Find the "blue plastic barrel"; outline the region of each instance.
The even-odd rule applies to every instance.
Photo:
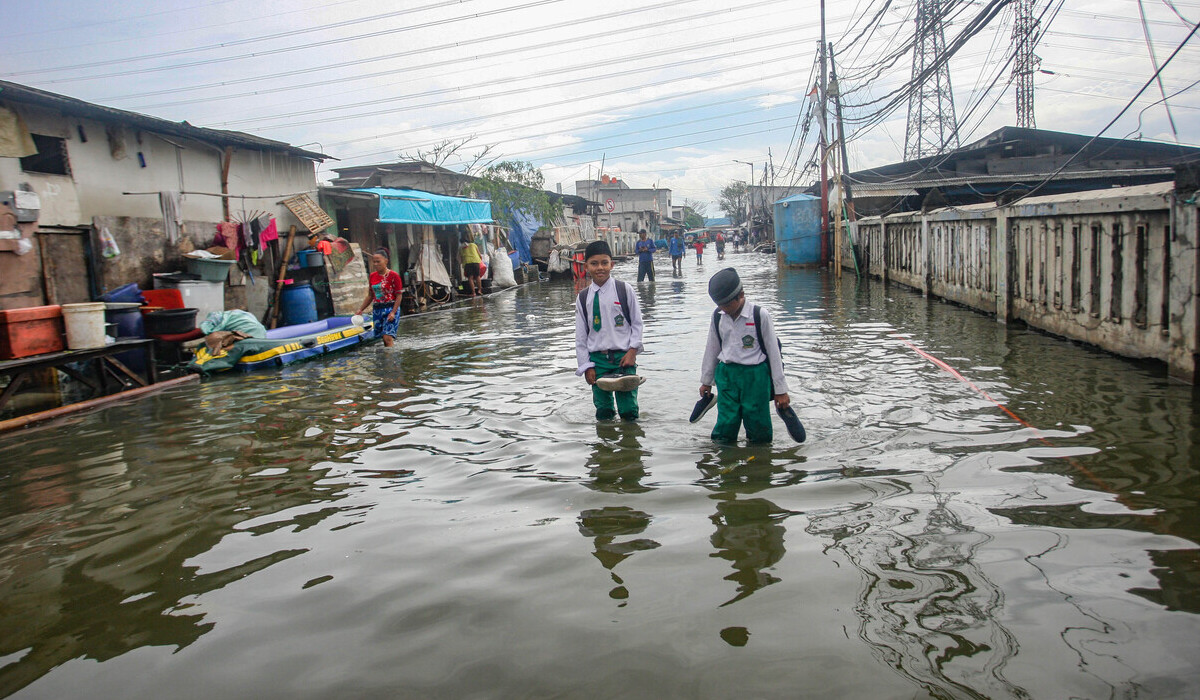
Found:
[[[105,312],[106,322],[117,324],[116,333],[118,338],[144,338],[144,319],[139,307],[120,309],[110,309]],[[144,350],[132,350],[127,352],[117,354],[115,358],[136,372],[144,372],[146,361]]]
[[[140,288],[137,283],[130,283],[99,296],[97,300],[105,302],[132,303],[136,303],[140,304],[144,303]]]
[[[310,284],[289,285],[282,291],[280,306],[286,326],[295,325],[317,321],[317,313],[315,293]]]

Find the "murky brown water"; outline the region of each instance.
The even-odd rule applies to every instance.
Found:
[[[780,425],[770,448],[718,448],[706,438],[713,417],[688,425],[710,309],[703,284],[721,262],[672,280],[661,261],[659,282],[638,287],[648,323],[640,424],[596,424],[585,384],[573,374],[570,285],[536,285],[402,323],[398,351],[377,348],[273,372],[216,379],[0,440],[0,695],[27,698],[695,697],[1020,698],[1200,696],[1199,402],[1191,388],[1167,383],[1162,367],[1125,361],[892,288],[808,272],[776,273],[768,258],[731,255],[752,297],[772,308],[782,332],[794,404],[809,430],[809,444],[790,445]],[[951,365],[1028,425],[917,353],[904,339]]]

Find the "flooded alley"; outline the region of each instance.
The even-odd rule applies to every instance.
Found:
[[[639,423],[595,422],[588,387],[575,374],[571,283],[542,282],[401,321],[397,342],[264,372],[222,376],[0,438],[0,696],[17,698],[546,697],[1182,698],[1200,696],[1200,505],[1200,401],[1193,387],[1167,381],[1162,365],[1126,360],[880,283],[813,270],[777,271],[772,256],[743,253],[699,266],[685,258],[681,278],[659,260],[657,282],[636,284],[646,324]],[[708,439],[716,413],[689,425],[711,311],[706,279],[724,265],[736,265],[750,299],[768,307],[779,329],[793,405],[808,430],[807,443],[792,444],[777,419],[773,445],[720,447]],[[635,280],[636,260],[617,265],[615,277]]]

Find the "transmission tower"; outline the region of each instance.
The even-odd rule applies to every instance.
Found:
[[[1019,128],[1036,128],[1034,105],[1034,74],[1037,70],[1040,60],[1033,52],[1036,23],[1033,12],[1035,0],[1017,0],[1014,4],[1016,9],[1011,42],[1015,52],[1012,73],[1012,79],[1016,86],[1016,121]]]
[[[945,51],[942,4],[944,0],[918,0],[912,79],[914,88],[909,101],[904,158],[911,160],[938,154],[958,147],[959,143],[948,64],[940,61]]]

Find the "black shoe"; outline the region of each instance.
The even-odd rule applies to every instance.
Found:
[[[689,419],[689,423],[694,423],[700,420],[715,404],[715,394],[709,392],[701,397],[696,403]]]
[[[806,438],[806,433],[803,425],[794,410],[790,406],[784,409],[777,409],[778,414],[784,423],[789,434],[797,443],[803,443]]]

